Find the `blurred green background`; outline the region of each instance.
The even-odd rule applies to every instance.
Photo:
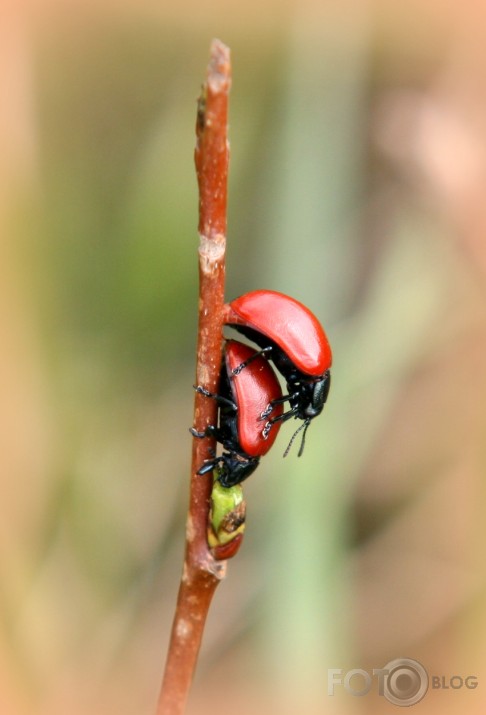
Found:
[[[2,2],[0,13],[0,714],[11,715],[136,714],[154,712],[181,569],[190,456],[197,301],[197,190],[193,164],[195,110],[213,36],[230,45],[233,60],[227,297],[264,287],[287,292],[310,306],[326,326],[334,351],[333,385],[327,409],[309,432],[304,458],[281,457],[293,428],[288,425],[245,489],[249,515],[245,542],[214,599],[189,706],[189,715],[261,713],[393,713],[397,709],[374,691],[358,699],[337,686],[334,698],[327,695],[327,668],[380,668],[391,659],[406,656],[420,660],[432,675],[477,675],[481,686],[475,690],[432,689],[414,713],[482,713],[486,704],[481,684],[486,685],[484,543],[484,494],[486,402],[486,165],[485,12],[480,4],[375,1],[195,2],[22,0]]]

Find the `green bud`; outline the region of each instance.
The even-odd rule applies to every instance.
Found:
[[[211,496],[210,527],[208,531],[208,542],[211,548],[221,545],[226,544],[234,539],[239,534],[243,533],[245,526],[246,503],[243,498],[242,486],[238,485],[228,488],[221,486],[220,481],[214,480]]]

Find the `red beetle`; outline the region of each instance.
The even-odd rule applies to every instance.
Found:
[[[298,431],[304,430],[299,456],[303,453],[306,431],[312,419],[321,413],[329,393],[332,355],[328,339],[318,320],[308,308],[291,297],[275,291],[257,290],[246,294],[225,305],[224,322],[234,327],[262,348],[259,354],[265,354],[272,360],[287,381],[288,395],[271,401],[262,413],[262,420],[273,414],[266,427],[293,417],[301,419],[305,422],[294,435],[285,453],[286,455]],[[234,373],[239,374],[256,358],[251,357],[237,367]],[[289,401],[290,409],[282,414],[275,410],[285,401]]]
[[[221,456],[210,459],[198,470],[198,474],[205,474],[220,465],[218,478],[222,486],[231,487],[241,482],[253,473],[259,463],[260,457],[266,454],[274,443],[280,424],[278,420],[262,425],[262,414],[270,403],[275,404],[276,418],[282,415],[282,393],[278,379],[265,358],[249,346],[234,340],[227,340],[223,358],[220,383],[220,394],[211,393],[200,385],[194,388],[199,392],[217,401],[219,406],[219,415],[218,426],[209,425],[204,432],[199,432],[193,428],[189,431],[196,437],[215,436],[225,450]],[[238,367],[245,362],[249,368],[238,372]]]

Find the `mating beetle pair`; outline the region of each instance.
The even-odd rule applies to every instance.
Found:
[[[227,340],[222,364],[220,394],[214,395],[198,385],[197,391],[217,400],[219,405],[219,426],[210,426],[202,433],[191,428],[192,434],[197,437],[212,435],[223,445],[223,454],[206,462],[197,473],[204,474],[219,466],[218,478],[222,486],[230,487],[246,479],[257,467],[261,456],[267,453],[273,444],[282,423],[293,417],[304,422],[295,432],[284,455],[288,453],[296,435],[304,429],[299,455],[303,452],[306,431],[311,421],[322,412],[329,391],[332,354],[326,334],[315,316],[302,304],[290,297],[273,291],[258,290],[248,293],[225,305],[224,321],[262,348],[258,352],[235,340]],[[272,361],[287,382],[288,395],[282,395],[280,385],[267,359]],[[283,404],[289,402],[289,409],[284,411]]]

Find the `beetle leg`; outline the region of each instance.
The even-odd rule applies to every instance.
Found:
[[[274,406],[278,405],[283,404],[287,401],[294,399],[300,395],[300,391],[297,390],[291,394],[293,395],[285,395],[279,398],[277,398],[271,401],[260,415],[259,420],[265,420],[271,413]],[[283,415],[288,415],[283,419],[289,419],[294,413],[293,408]]]
[[[273,425],[272,421],[267,421],[264,426],[262,432],[262,437],[265,441],[268,437],[271,429]]]
[[[260,422],[261,421],[268,419],[267,418],[271,413],[273,409],[273,405],[270,401],[264,411],[262,411],[259,417]]]
[[[207,437],[215,437],[217,441],[223,443],[223,437],[220,431],[216,426],[212,425],[208,425],[205,430],[199,431],[194,428],[189,429],[190,433],[195,437],[201,439]]]
[[[231,371],[233,375],[237,375],[249,364],[259,356],[263,354],[269,353],[273,348],[273,346],[267,346],[251,355],[248,359],[241,363],[235,368]]]
[[[203,461],[203,465],[198,469],[197,474],[199,475],[203,475],[215,469],[224,459],[222,456],[217,457],[215,449],[209,449],[208,451],[211,456],[211,458]],[[190,431],[195,437],[199,437],[210,436],[205,432],[199,432],[193,428],[191,428]]]
[[[279,422],[284,422],[291,418],[295,416],[296,412],[296,408],[292,408],[292,409],[279,415],[272,418],[266,422],[263,428],[262,433],[262,438],[267,439],[271,429],[273,425]]]
[[[273,410],[274,406],[285,403],[286,401],[290,400],[290,395],[287,395],[280,398],[275,399],[268,403],[268,404],[264,411],[260,415],[259,420],[261,421],[266,420]]]
[[[296,412],[296,410],[297,409],[293,408],[285,412],[280,415],[275,417],[270,420],[269,421],[273,424],[277,422],[284,422],[290,419],[295,416]]]
[[[264,411],[260,414],[259,419],[261,421],[266,420],[269,416],[276,405],[282,404],[286,401],[290,399],[290,396],[287,396],[274,400],[268,404]],[[291,418],[296,412],[296,408],[292,407],[291,409],[285,412],[281,415],[270,420],[273,423],[279,421],[285,421]]]
[[[198,431],[194,428],[189,428],[189,430],[193,437],[199,438],[203,439],[201,438],[207,437],[205,429],[204,431]]]
[[[197,472],[198,475],[203,475],[209,472],[214,470],[221,461],[223,459],[220,457],[218,458],[214,458],[210,460],[205,460],[203,465]]]
[[[217,428],[212,425],[208,425],[205,430],[201,431],[199,431],[194,428],[190,428],[189,430],[192,435],[193,436],[201,439],[207,437],[214,436],[216,431],[217,431]]]
[[[199,386],[194,385],[193,387],[196,392],[205,396],[216,400],[219,404],[223,404],[228,406],[233,410],[237,411],[237,406],[235,402],[215,393],[210,392],[205,388],[199,385]]]
[[[266,421],[262,431],[262,438],[266,440],[268,437],[272,426],[278,422],[285,421],[292,416],[290,412],[284,413],[271,419]]]

